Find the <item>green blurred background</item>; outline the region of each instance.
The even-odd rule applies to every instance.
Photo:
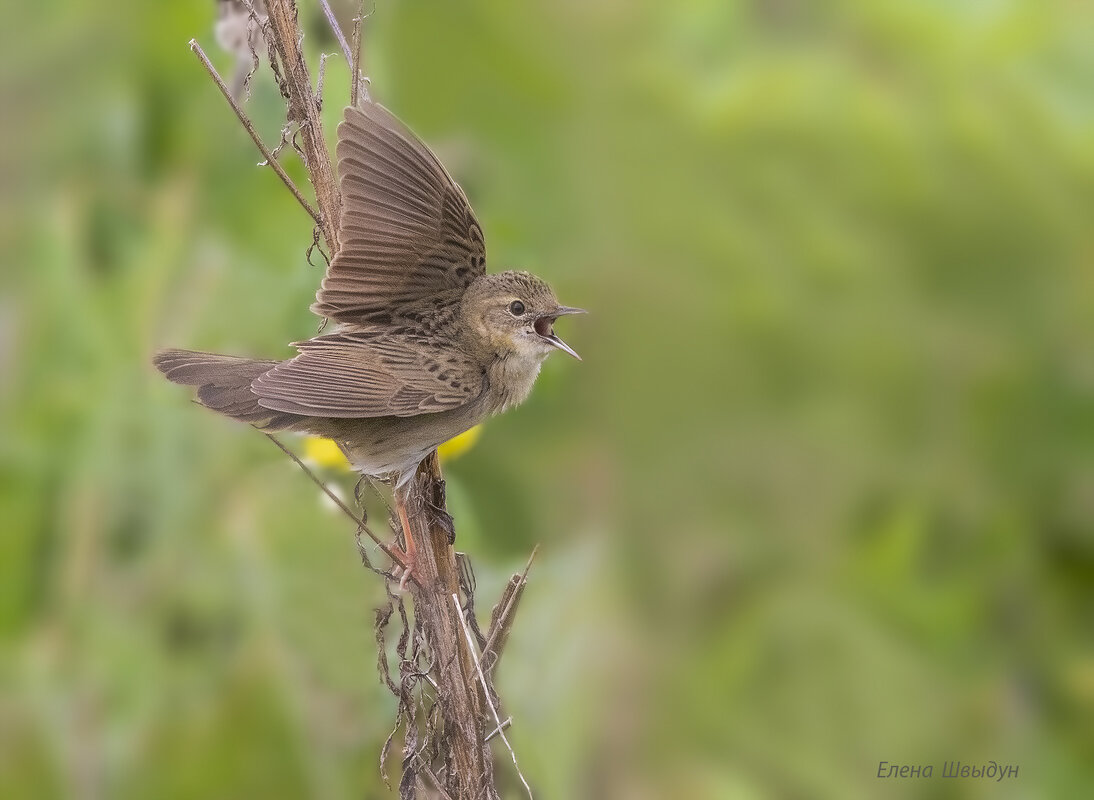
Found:
[[[486,231],[492,268],[525,267],[551,280],[563,301],[593,310],[559,327],[586,361],[551,358],[529,403],[487,425],[480,443],[447,469],[461,547],[474,557],[483,611],[537,541],[543,545],[499,681],[521,765],[542,798],[1080,798],[1094,795],[1094,4],[1043,0],[705,0],[520,3],[376,0],[364,51],[374,93],[434,145],[468,191]],[[2,45],[0,413],[0,794],[14,798],[386,798],[376,763],[395,705],[378,681],[371,619],[383,590],[358,562],[351,531],[292,464],[257,433],[203,411],[149,368],[150,353],[166,345],[275,357],[316,329],[307,307],[321,272],[304,261],[311,222],[270,173],[186,45],[197,36],[226,75],[234,62],[214,45],[212,0],[95,4],[59,0],[7,6]],[[284,110],[265,70],[246,107],[272,145]],[[1020,764],[1017,780],[942,779],[943,762],[987,763]],[[337,50],[312,1],[302,1],[310,56]],[[877,779],[878,761],[934,766],[932,780]],[[349,81],[344,65],[329,62],[326,114],[335,121]]]

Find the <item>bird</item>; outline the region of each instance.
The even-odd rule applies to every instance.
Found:
[[[553,331],[556,320],[585,310],[562,305],[547,282],[523,270],[487,273],[484,235],[466,196],[428,146],[381,104],[366,98],[344,110],[338,129],[336,150],[342,203],[338,232],[340,247],[330,262],[310,310],[334,325],[331,330],[292,344],[298,354],[286,360],[270,360],[175,349],[159,350],[152,362],[171,382],[196,387],[197,401],[209,409],[267,431],[297,431],[333,439],[359,474],[391,481],[404,547],[396,547],[403,589],[413,573],[417,550],[408,521],[406,488],[422,460],[439,445],[491,417],[522,403],[529,396],[544,361],[556,349],[580,360],[580,356]]]

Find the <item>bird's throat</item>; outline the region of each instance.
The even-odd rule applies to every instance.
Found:
[[[488,377],[495,413],[499,413],[507,409],[520,404],[527,398],[533,387],[544,358],[543,354],[512,351],[499,357],[488,367]]]

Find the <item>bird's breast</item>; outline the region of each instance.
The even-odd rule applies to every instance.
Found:
[[[491,398],[494,413],[500,413],[523,402],[530,393],[540,370],[543,358],[537,356],[533,357],[519,354],[511,354],[497,359],[488,370],[488,378]]]

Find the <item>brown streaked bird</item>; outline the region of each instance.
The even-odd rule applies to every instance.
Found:
[[[548,284],[527,272],[509,271],[486,275],[484,236],[464,194],[428,147],[381,105],[367,102],[346,109],[338,131],[337,153],[343,204],[339,230],[341,246],[328,268],[312,310],[338,324],[333,332],[294,344],[300,354],[286,361],[262,360],[183,350],[161,350],[153,361],[170,381],[197,387],[197,399],[208,408],[266,430],[303,431],[335,440],[358,473],[392,479],[405,541],[403,586],[412,572],[416,550],[406,516],[404,488],[422,460],[440,444],[527,398],[545,358],[555,349],[580,357],[552,331],[556,318],[583,310],[560,305]]]

